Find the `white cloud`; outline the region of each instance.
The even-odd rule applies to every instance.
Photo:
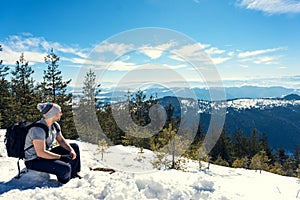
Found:
[[[230,57],[214,57],[216,58],[211,58],[211,59],[215,65],[221,64],[225,62],[230,59],[232,58]]]
[[[232,52],[228,52],[227,54],[229,57],[233,57],[235,54],[235,53],[231,51]]]
[[[255,59],[253,62],[256,64],[265,64],[269,65],[273,64],[277,64],[279,63],[275,61],[279,58],[276,56],[263,56],[265,57],[260,57]]]
[[[0,41],[1,45],[2,43],[3,50],[1,53],[1,59],[3,59],[6,64],[14,64],[19,58],[22,52],[24,53],[25,59],[31,64],[40,63],[44,63],[44,58],[51,48],[53,48],[55,53],[58,52],[59,56],[63,56],[62,54],[69,54],[74,57],[86,58],[87,56],[82,49],[67,46],[61,44],[57,42],[52,42],[46,41],[46,39],[42,37],[35,37],[28,33],[24,33],[20,35],[14,35],[7,37],[4,41]]]
[[[212,47],[204,51],[210,55],[217,54],[222,54],[226,52],[225,50],[221,50],[215,47]]]
[[[242,7],[245,7],[246,9],[257,10],[264,12],[268,14],[277,14],[296,13],[300,13],[300,2],[296,0],[240,0],[239,2],[238,0],[238,5]]]
[[[112,71],[124,71],[143,70],[174,70],[184,68],[187,66],[184,64],[175,65],[163,64],[144,64],[140,65],[133,63],[124,62],[120,61],[116,61],[112,63],[111,63],[107,66],[107,70]]]
[[[175,65],[165,64],[143,64],[145,65],[140,65],[139,68],[144,69],[153,69],[160,70],[171,69],[173,70],[185,68],[188,67],[184,64]]]
[[[255,64],[259,64],[272,65],[279,64],[278,59],[283,56],[281,55],[275,55],[274,54],[275,52],[287,49],[286,47],[280,47],[276,48],[264,49],[252,51],[247,51],[239,53],[238,52],[237,58],[240,58],[240,61],[243,62],[251,62]],[[271,53],[274,55],[272,55],[267,55]]]
[[[279,69],[288,69],[288,67],[286,66],[280,66]]]
[[[185,62],[184,58],[181,57],[177,55],[172,54],[174,55],[170,55],[169,57],[170,59],[182,62]]]
[[[189,56],[196,56],[200,54],[203,55],[205,53],[204,50],[205,49],[210,46],[210,45],[198,43],[196,43],[192,44],[186,45],[174,50],[174,52],[180,56],[184,57]]]
[[[134,63],[119,61],[115,61],[107,65],[107,70],[114,71],[131,71],[136,69],[137,67],[138,66]]]
[[[70,62],[76,64],[85,64],[89,65],[87,64],[91,64],[93,63],[88,61],[90,60],[81,58],[74,58],[68,57],[62,56],[64,57],[60,57],[61,60]]]
[[[161,57],[164,52],[164,51],[156,49],[152,48],[154,49],[148,48],[144,48],[146,49],[142,49],[141,52],[142,52],[146,55],[152,59],[156,59],[160,57]]]
[[[287,48],[281,47],[277,48],[267,49],[262,50],[248,51],[240,53],[239,53],[237,57],[239,58],[243,58],[255,56],[268,53],[273,52],[274,52],[286,49]]]
[[[249,57],[239,60],[242,62],[251,62],[257,64],[274,65],[279,64],[278,59],[282,56],[258,56],[254,57]]]
[[[247,65],[242,65],[241,63],[240,67],[243,68],[249,68],[249,66]]]
[[[210,60],[215,64],[221,64],[232,58],[235,54],[232,52],[226,53],[226,50],[222,50],[216,47],[212,47],[210,44],[206,44],[196,43],[195,44],[187,45],[173,51],[180,55],[176,57],[182,56],[183,58],[187,57],[188,58],[194,58],[198,61],[203,61],[204,63],[211,64]],[[226,55],[221,56],[221,54],[226,54]]]
[[[134,46],[132,45],[125,44],[121,43],[111,43],[105,42],[101,44],[96,46],[93,51],[95,51],[97,53],[106,53],[110,52],[118,56],[120,56],[126,53],[127,52],[134,50]]]
[[[146,45],[140,48],[139,51],[140,51],[152,59],[156,59],[160,58],[165,51],[167,51],[174,46],[175,46],[176,43],[174,42],[169,42],[167,43],[162,44],[155,46],[150,46]]]

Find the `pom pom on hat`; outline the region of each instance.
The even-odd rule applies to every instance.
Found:
[[[61,107],[57,104],[48,102],[46,103],[40,103],[37,105],[37,109],[42,113],[44,118],[49,118],[54,116],[59,112],[61,112]]]

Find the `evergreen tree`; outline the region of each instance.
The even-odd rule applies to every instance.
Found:
[[[96,76],[94,72],[90,69],[86,74],[84,82],[83,81],[82,96],[81,95],[80,98],[79,106],[76,108],[74,108],[75,118],[78,133],[81,139],[88,142],[94,143],[99,140],[104,139],[104,135],[99,134],[101,133],[97,116],[97,101],[96,97],[99,93],[100,91],[99,87],[101,85],[96,83]]]
[[[230,150],[231,146],[230,142],[230,138],[229,138],[227,133],[226,132],[226,128],[224,128],[221,133],[219,137],[217,142],[213,148],[210,153],[211,156],[213,161],[215,161],[220,155],[222,159],[230,163],[233,161],[231,161]]]
[[[103,108],[99,108],[97,111],[97,117],[101,127],[104,133],[110,140],[113,144],[117,145],[122,143],[122,137],[124,136],[124,132],[119,128],[115,121],[112,113],[112,109],[110,105],[105,105]]]
[[[109,146],[105,139],[102,139],[98,141],[98,145],[97,150],[96,152],[100,152],[101,154],[101,159],[103,162],[104,154],[107,150],[109,147]]]
[[[9,71],[9,67],[4,65],[3,62],[2,58],[1,60],[0,58],[0,80],[5,80],[5,77],[9,74],[8,69]],[[0,44],[0,53],[2,50],[2,48]]]
[[[300,177],[300,164],[299,164],[296,170],[297,176],[299,179]]]
[[[140,153],[143,153],[143,149],[146,148],[150,149],[148,148],[150,148],[149,142],[150,143],[148,138],[152,136],[150,131],[147,129],[143,127],[134,125],[135,126],[129,127],[127,127],[128,134],[127,132],[122,138],[122,143],[126,145],[133,145],[139,148],[140,149]]]
[[[96,98],[101,91],[99,88],[100,88],[101,84],[97,84],[96,81],[96,76],[95,72],[94,72],[90,69],[86,74],[85,79],[83,83],[84,84],[83,89],[83,93],[84,97],[83,98],[86,102],[86,104],[94,106],[97,105],[95,106],[99,105],[96,103],[98,103]]]
[[[169,168],[174,169],[183,169],[184,167],[184,163],[182,159],[182,155],[183,155],[185,151],[185,147],[188,145],[188,141],[185,140],[185,138],[178,134],[177,133],[177,129],[170,123],[168,127],[163,129],[162,133],[164,138],[167,143],[161,150],[164,152],[165,152],[170,155],[171,155],[171,163],[169,166]]]
[[[260,144],[259,137],[259,133],[257,129],[255,128],[254,127],[250,135],[249,142],[249,149],[250,157],[252,157],[259,152],[260,152],[261,149]]]
[[[152,161],[151,162],[152,166],[157,169],[160,170],[163,168],[166,169],[168,166],[169,160],[168,162],[167,155],[167,154],[163,152],[155,151],[154,154],[155,152],[156,159]]]
[[[70,99],[72,97],[66,95],[67,87],[68,85],[71,81],[71,79],[67,81],[63,81],[62,77],[62,73],[59,69],[59,59],[60,59],[54,52],[52,48],[50,52],[45,58],[45,63],[48,65],[47,70],[44,70],[44,74],[43,78],[45,83],[44,85],[45,93],[45,100],[51,101],[55,102],[60,103],[59,101],[61,101],[64,103]]]
[[[226,160],[222,159],[222,158],[219,154],[217,158],[214,162],[214,164],[218,165],[223,166],[229,167],[229,164]]]
[[[249,163],[249,159],[245,156],[246,157],[238,158],[235,160],[234,161],[232,164],[232,167],[237,168],[243,168],[247,169],[249,166],[248,167]]]
[[[232,152],[231,152],[233,159],[239,159],[249,155],[249,148],[248,150],[249,143],[247,138],[244,134],[244,132],[240,129],[239,129],[233,133],[232,140]]]
[[[1,115],[0,123],[0,127],[6,128],[11,122],[13,118],[11,115],[10,106],[11,106],[12,98],[11,94],[9,90],[10,86],[9,82],[6,80],[6,76],[9,74],[8,69],[9,71],[9,67],[3,64],[3,60],[0,59],[0,97],[1,95],[0,102],[0,117]],[[2,51],[2,47],[0,44],[0,51]]]
[[[147,101],[145,93],[139,89],[135,94],[131,94],[128,90],[127,98],[129,103],[129,109],[132,120],[134,124],[130,124],[125,127],[127,134],[122,137],[122,142],[126,145],[132,145],[136,146],[140,148],[151,148],[150,141],[150,137],[155,133],[159,132],[163,126],[166,117],[160,106],[158,106],[156,99],[152,94]],[[117,114],[119,119],[123,119],[128,117],[125,116],[121,116],[121,112]],[[122,124],[128,123],[127,121]],[[123,123],[119,121],[118,123]]]
[[[14,71],[12,71],[11,85],[12,93],[14,98],[13,107],[11,111],[13,114],[16,121],[25,120],[31,121],[34,120],[38,112],[37,112],[36,108],[34,92],[34,81],[32,77],[33,72],[34,73],[33,69],[29,66],[27,61],[26,61],[23,53],[22,53],[19,60],[17,61],[16,62],[16,66]]]
[[[259,152],[252,157],[250,165],[250,169],[259,170],[261,174],[262,169],[263,170],[268,170],[269,168],[269,164],[268,166],[269,160],[269,159],[264,150],[263,150]]]
[[[273,154],[273,150],[270,146],[268,142],[267,134],[263,133],[262,138],[260,140],[260,149],[265,151],[269,159],[272,161],[274,160]]]
[[[275,162],[274,165],[271,166],[269,171],[272,173],[278,174],[281,175],[285,175],[286,174],[284,170],[283,169],[282,165],[277,162]]]
[[[148,114],[147,116],[146,96],[143,91],[139,89],[132,97],[131,100],[131,106],[130,110],[133,121],[138,125],[145,126],[149,121]]]
[[[72,107],[72,94],[67,92],[67,87],[71,80],[63,81],[62,74],[58,67],[59,58],[54,52],[52,48],[51,51],[45,58],[45,62],[48,66],[47,70],[44,70],[44,75],[43,77],[44,81],[42,84],[42,88],[44,88],[44,97],[43,101],[49,101],[54,102],[58,104],[62,107],[63,117],[62,115],[61,121],[62,131],[65,137],[68,138],[74,139],[78,137],[73,118]]]
[[[293,155],[294,159],[295,166],[294,167],[296,170],[297,168],[300,164],[300,146],[298,145],[296,146],[295,146]]]
[[[169,104],[169,105],[165,107],[166,113],[167,115],[166,124],[172,123],[173,125],[175,121],[177,121],[175,116],[174,113],[174,106],[171,104]]]
[[[173,127],[172,123],[169,123],[168,127],[163,129],[164,130],[159,133],[158,133],[156,137],[151,137],[150,140],[151,149],[155,152],[156,156],[156,160],[152,163],[155,166],[160,169],[163,166],[173,169],[183,169],[184,167],[184,160],[182,157],[185,151],[184,147],[189,144],[188,143],[184,138],[179,135],[177,135],[177,129]],[[170,161],[169,157],[170,155],[171,159]]]
[[[286,155],[285,150],[283,148],[279,148],[281,149],[278,149],[275,155],[275,162],[277,162],[281,165],[283,165],[286,161],[288,159],[288,155]]]
[[[288,157],[285,161],[283,165],[283,170],[285,171],[285,175],[289,176],[293,176],[294,174],[294,168],[293,170],[294,166],[294,160],[290,157]]]

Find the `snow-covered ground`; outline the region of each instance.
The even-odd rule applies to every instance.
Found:
[[[199,106],[200,110],[199,111],[200,113],[207,112],[212,108],[216,109],[225,108],[232,108],[236,110],[253,109],[264,109],[278,107],[293,106],[300,105],[300,100],[293,100],[273,99],[260,98],[258,99],[239,99],[224,101],[219,102],[199,101]],[[181,102],[184,106],[186,101],[186,100],[185,100]]]
[[[3,141],[5,131],[0,129],[0,199],[12,200],[39,199],[51,200],[52,199],[101,199],[120,200],[124,199],[128,200],[135,199],[141,200],[146,199],[172,199],[176,200],[181,199],[220,199],[224,200],[228,199],[239,200],[247,199],[252,200],[293,200],[300,199],[300,194],[296,197],[300,189],[300,183],[298,178],[286,177],[273,174],[266,172],[259,173],[251,170],[239,169],[235,169],[213,165],[211,165],[209,170],[205,170],[199,171],[197,163],[191,161],[187,164],[188,172],[184,172],[175,170],[154,170],[150,162],[153,158],[154,154],[150,151],[145,150],[145,154],[139,155],[139,150],[133,147],[114,146],[109,148],[107,153],[104,154],[104,161],[101,161],[100,155],[95,155],[96,146],[86,143],[78,142],[81,148],[82,168],[83,179],[73,179],[65,185],[58,184],[55,176],[42,173],[32,172],[25,173],[20,179],[13,179],[17,172],[17,159],[7,157]],[[98,171],[90,171],[89,167],[110,167],[117,170],[114,174]],[[20,166],[24,167],[22,160]]]

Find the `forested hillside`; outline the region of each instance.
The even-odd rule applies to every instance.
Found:
[[[34,121],[41,117],[36,108],[37,103],[49,101],[57,103],[62,106],[63,116],[60,122],[64,136],[71,139],[81,138],[81,140],[97,144],[101,139],[105,139],[113,144],[133,145],[139,148],[142,153],[144,148],[156,151],[160,150],[163,152],[157,161],[159,163],[163,162],[164,155],[168,154],[173,155],[172,163],[168,167],[174,169],[182,169],[183,165],[181,157],[188,157],[199,161],[204,160],[208,162],[228,166],[265,170],[284,175],[299,176],[300,150],[297,142],[299,137],[293,128],[298,128],[299,107],[277,107],[275,111],[268,109],[228,110],[226,121],[221,135],[216,145],[208,155],[202,156],[202,144],[206,134],[206,128],[209,118],[209,114],[205,118],[205,112],[201,114],[200,120],[193,140],[189,144],[179,133],[182,113],[179,107],[179,101],[176,97],[159,99],[152,95],[148,96],[140,90],[135,93],[128,93],[129,115],[136,126],[127,126],[126,120],[129,116],[121,117],[124,121],[125,130],[116,123],[113,113],[112,105],[99,102],[96,97],[101,91],[101,84],[96,82],[96,74],[91,70],[86,73],[81,95],[77,96],[78,101],[72,103],[72,93],[66,90],[72,80],[63,80],[63,76],[59,67],[59,56],[52,50],[45,56],[42,81],[33,80],[32,76],[34,72],[30,66],[30,62],[26,60],[25,55],[22,53],[14,66],[8,67],[1,59],[0,68],[0,126],[4,129],[14,122],[25,120]],[[162,129],[157,131],[155,135],[146,132],[141,128],[149,124],[153,120],[162,121],[166,119]],[[164,107],[166,116],[161,116],[155,119],[150,118],[150,108],[159,104]],[[291,152],[286,152],[285,146],[276,145],[272,146],[276,141],[285,142],[291,140]],[[113,105],[115,109],[124,109],[124,102],[120,102]],[[285,136],[277,135],[279,128]],[[173,140],[169,149],[164,147]],[[295,120],[287,120],[289,116],[294,116]],[[189,123],[197,118],[189,118]],[[140,135],[148,135],[148,137],[140,137]],[[282,113],[286,113],[285,118]],[[102,131],[96,127],[101,127]],[[280,113],[282,117],[278,117]],[[191,131],[187,129],[183,131]]]

